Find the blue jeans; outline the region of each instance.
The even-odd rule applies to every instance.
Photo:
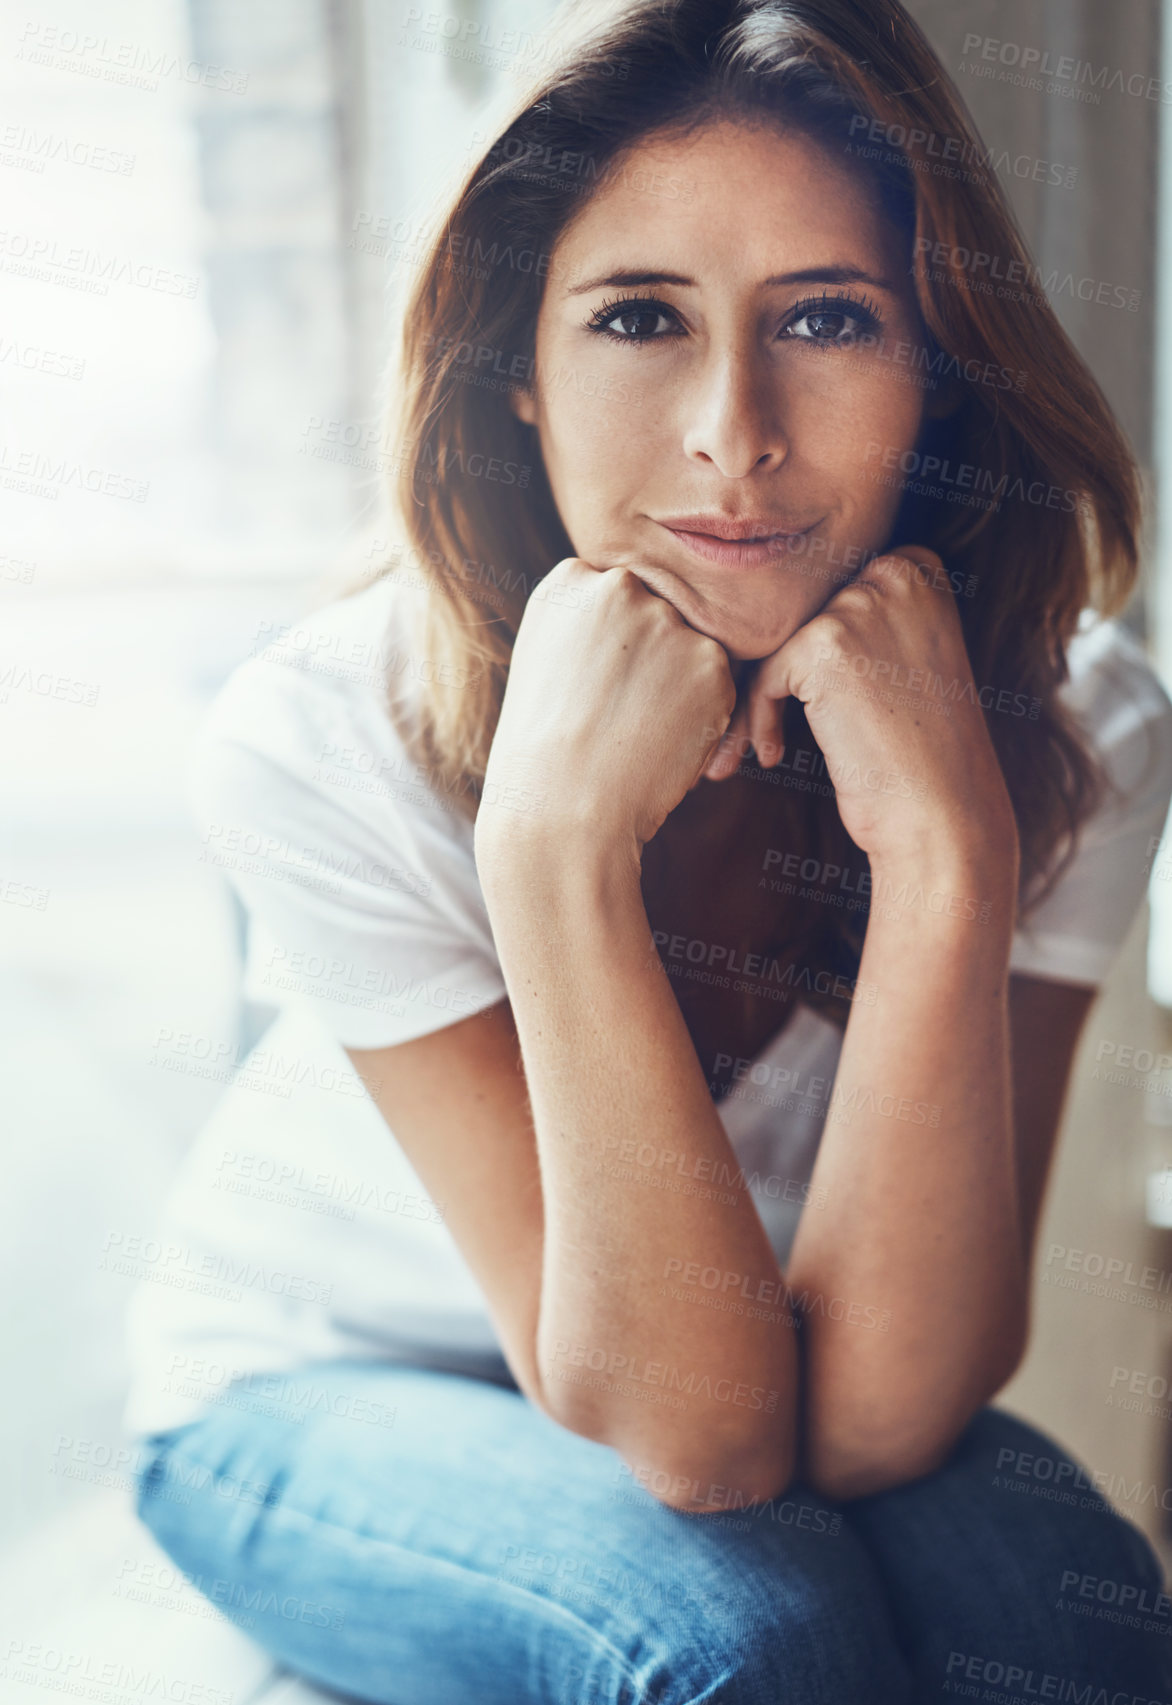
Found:
[[[919,1701],[1077,1699],[1123,1705],[1172,1700],[1172,1628],[1157,1559],[1138,1529],[1111,1510],[1076,1463],[1045,1435],[991,1406],[980,1411],[938,1473],[840,1507],[799,1486],[771,1504],[692,1515],[661,1504],[610,1449],[562,1430],[510,1385],[386,1362],[335,1361],[285,1380],[279,1397],[250,1378],[228,1387],[200,1419],[144,1442],[137,1512],[178,1568],[283,1665],[335,1691],[382,1705],[906,1705]]]

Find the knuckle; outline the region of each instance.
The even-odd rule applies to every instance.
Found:
[[[616,596],[632,599],[641,594],[646,597],[646,587],[635,572],[625,565],[619,565],[602,571],[603,582],[613,589]]]
[[[897,595],[936,589],[948,583],[943,571],[943,562],[937,553],[926,547],[917,547],[914,555],[908,552],[891,552],[875,560],[876,585],[884,591]]]
[[[908,592],[915,576],[917,566],[908,559],[897,554],[876,559],[871,568],[871,572],[866,581],[860,583],[872,597],[895,597]]]
[[[810,636],[812,641],[816,637],[818,646],[823,651],[828,651],[838,654],[845,652],[849,643],[850,630],[848,624],[837,614],[826,614],[810,625]],[[817,628],[816,636],[812,631]]]
[[[727,681],[735,696],[735,689],[726,651],[720,643],[708,636],[701,636],[697,649],[698,655],[707,673],[717,680]]]

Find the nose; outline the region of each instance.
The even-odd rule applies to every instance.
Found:
[[[739,478],[755,471],[771,471],[782,466],[789,449],[781,417],[781,400],[777,388],[777,377],[759,349],[752,347],[715,353],[697,380],[697,391],[690,400],[683,448],[688,457],[714,467],[727,478]]]

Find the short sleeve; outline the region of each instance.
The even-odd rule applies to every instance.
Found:
[[[1140,646],[1115,622],[1091,622],[1085,617],[1069,648],[1070,678],[1063,692],[1113,786],[1084,826],[1075,855],[1050,894],[1029,915],[1014,937],[1009,969],[1029,975],[1096,987],[1105,979],[1143,900],[1172,797],[1172,704]]]
[[[310,1006],[342,1046],[371,1048],[403,1043],[458,1021],[500,1000],[506,993],[475,868],[471,820],[421,773],[405,749],[386,707],[382,660],[375,666],[323,668],[321,636],[332,620],[351,630],[358,617],[348,606],[339,617],[328,611],[313,622],[312,669],[294,652],[273,647],[240,667],[218,695],[196,739],[190,771],[190,793],[201,838],[200,858],[234,888],[248,916],[247,993],[278,1007]]]

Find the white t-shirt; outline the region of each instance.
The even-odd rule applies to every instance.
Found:
[[[160,1431],[194,1418],[241,1373],[283,1413],[304,1414],[315,1402],[312,1363],[342,1355],[413,1360],[490,1375],[505,1368],[481,1292],[445,1223],[342,1050],[404,1043],[492,1005],[507,994],[474,864],[472,821],[408,758],[387,709],[387,683],[407,707],[428,667],[410,638],[421,592],[391,577],[319,611],[236,670],[213,704],[196,747],[193,794],[207,860],[233,884],[250,915],[246,992],[281,1009],[185,1156],[158,1229],[127,1240],[124,1259],[140,1278],[129,1317],[132,1381],[124,1419],[132,1433]],[[1172,794],[1172,706],[1141,650],[1119,625],[1087,616],[1069,650],[1071,678],[1063,690],[1120,790],[1089,822],[1076,860],[1012,946],[1013,970],[1092,986],[1103,980],[1139,906]],[[785,1028],[736,1078],[717,1108],[777,1256],[785,1262],[804,1205],[818,1207],[809,1183],[842,1040],[829,1021],[800,1004]],[[739,1184],[679,1173],[663,1186],[693,1192]]]

